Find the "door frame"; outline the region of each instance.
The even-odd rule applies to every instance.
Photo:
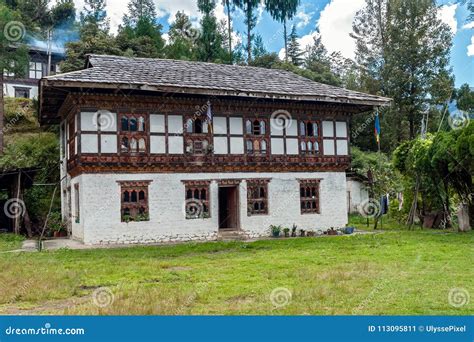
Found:
[[[217,201],[218,205],[218,230],[231,230],[236,231],[241,230],[240,207],[240,181],[237,183],[233,183],[235,182],[230,183],[224,182],[218,184],[218,193],[217,191],[218,197]],[[219,195],[220,197],[219,190],[221,188],[234,188],[235,190],[236,203],[235,205],[236,223],[236,227],[226,228],[221,228],[220,225],[221,221],[220,208],[220,201]]]

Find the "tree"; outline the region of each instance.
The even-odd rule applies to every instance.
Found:
[[[288,38],[289,41],[287,51],[287,55],[290,63],[296,66],[298,66],[302,65],[303,61],[302,57],[304,53],[301,49],[298,41],[298,37],[296,33],[296,28],[293,24],[292,30]]]
[[[227,14],[227,37],[229,57],[229,63],[233,65],[233,61],[232,32],[232,13],[235,9],[236,4],[238,4],[240,0],[222,0],[222,4],[223,4],[226,10]]]
[[[162,57],[163,53],[164,43],[161,33],[162,26],[156,23],[156,11],[155,6],[152,0],[130,0],[128,7],[128,13],[123,16],[123,25],[120,26],[116,41],[118,47],[129,55],[139,57],[146,57],[153,58]]]
[[[246,48],[247,52],[247,62],[250,63],[252,59],[252,43],[254,39],[254,34],[253,36],[252,31],[255,27],[257,22],[257,18],[254,12],[258,7],[261,1],[257,0],[237,0],[236,5],[238,7],[244,11],[245,17],[244,22],[247,27],[247,44]]]
[[[399,142],[407,138],[413,139],[418,131],[426,105],[439,103],[447,100],[446,94],[452,94],[453,81],[449,67],[449,55],[452,37],[448,26],[442,23],[438,15],[438,9],[434,0],[411,1],[407,0],[366,0],[366,6],[355,15],[352,37],[356,40],[356,59],[359,68],[361,89],[370,93],[379,94],[393,98],[392,107],[383,111],[381,123],[386,133],[382,137],[382,145],[389,150]]]
[[[276,20],[283,23],[284,32],[283,32],[285,51],[285,62],[288,62],[288,58],[289,56],[288,51],[289,47],[288,46],[287,25],[287,21],[292,19],[295,14],[300,3],[300,0],[266,0],[265,3],[267,9],[272,17]]]
[[[3,139],[4,131],[3,127],[4,115],[4,100],[3,87],[4,71],[8,74],[12,73],[16,75],[22,75],[26,68],[28,60],[28,55],[26,47],[22,44],[25,33],[25,28],[21,22],[19,21],[21,17],[19,12],[12,10],[0,2],[0,154],[3,153]],[[12,48],[12,44],[16,44],[17,48]]]
[[[305,57],[303,61],[303,66],[316,74],[321,75],[317,82],[334,85],[340,85],[341,83],[339,79],[335,73],[331,69],[331,61],[329,57],[326,49],[321,40],[321,36],[319,35],[313,38],[313,44],[307,47],[305,53]]]
[[[457,105],[458,109],[463,110],[469,112],[473,112],[474,110],[474,92],[470,87],[468,84],[464,84],[457,90],[456,95]]]
[[[74,42],[70,42],[66,44],[66,58],[61,64],[61,71],[68,72],[82,69],[84,67],[85,55],[91,53],[100,54],[121,55],[122,51],[117,47],[115,38],[109,34],[109,25],[105,9],[105,0],[86,0],[84,10],[80,14],[79,40]]]
[[[198,7],[203,16],[201,20],[201,34],[197,40],[198,46],[198,50],[197,54],[200,61],[211,62],[220,61],[223,59],[224,53],[222,46],[222,37],[218,29],[217,19],[214,14],[214,10],[216,5],[214,0],[198,0]]]
[[[258,58],[263,56],[263,55],[267,54],[267,51],[264,45],[263,39],[261,35],[257,35],[255,39],[254,45],[253,48],[253,54],[254,58]]]
[[[188,16],[182,12],[178,11],[172,24],[171,24],[168,32],[169,38],[168,44],[165,48],[165,53],[167,58],[189,60],[196,60],[196,45],[195,43],[196,39],[200,33],[198,29],[192,27],[192,24]]]

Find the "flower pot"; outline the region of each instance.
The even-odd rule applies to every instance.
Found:
[[[346,234],[350,234],[354,233],[354,227],[347,227],[344,229],[344,233]]]
[[[331,230],[328,230],[328,235],[337,235],[337,231],[333,229],[329,229]]]
[[[280,232],[272,232],[272,236],[276,238],[280,236]]]

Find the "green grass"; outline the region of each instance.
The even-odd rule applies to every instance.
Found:
[[[449,305],[448,294],[452,288],[464,288],[474,297],[473,247],[474,233],[432,231],[390,231],[385,233],[350,236],[279,239],[251,242],[224,242],[124,248],[118,249],[70,250],[35,253],[4,253],[0,259],[0,287],[0,313],[13,314],[213,314],[313,314],[324,315],[347,314],[383,314],[387,315],[426,314],[468,315],[474,313],[473,301],[459,308]],[[107,287],[114,295],[114,303],[102,308],[93,304],[92,295],[96,288]],[[269,298],[273,290],[280,287],[287,288],[293,295],[287,306],[276,307]]]
[[[23,237],[18,235],[6,233],[1,233],[0,236],[0,252],[13,250],[21,248],[22,243],[24,239]]]

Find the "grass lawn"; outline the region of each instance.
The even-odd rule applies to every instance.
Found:
[[[12,234],[0,234],[0,252],[9,251],[22,248],[21,247],[22,243],[24,239],[24,237],[18,235]]]
[[[450,232],[393,230],[378,234],[347,236],[280,239],[251,242],[192,243],[173,246],[83,250],[64,250],[36,253],[2,253],[0,259],[0,313],[7,314],[222,314],[311,314],[324,315],[347,314],[383,314],[387,315],[426,314],[468,315],[474,313],[474,277],[473,260],[474,232],[462,234]],[[465,289],[472,297],[470,303],[459,307],[450,306],[447,295],[453,287]],[[285,306],[275,306],[269,298],[275,288],[287,288],[292,297]],[[97,302],[106,304],[113,294],[113,303],[102,308],[94,304],[93,293],[103,287],[109,288],[95,297]]]

